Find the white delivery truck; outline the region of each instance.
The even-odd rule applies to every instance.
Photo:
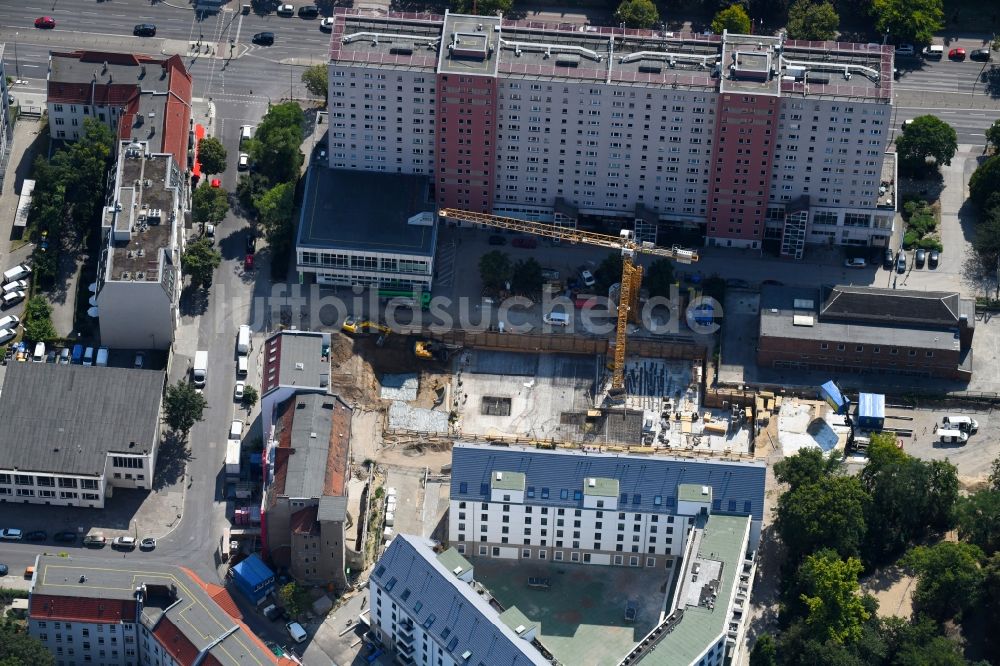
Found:
[[[251,349],[251,331],[249,325],[241,325],[238,330],[237,343],[237,353],[242,356],[248,355]]]
[[[207,379],[207,369],[208,355],[207,351],[200,350],[196,352],[192,372],[192,381],[196,387],[201,388],[205,386]]]
[[[240,473],[241,447],[241,441],[238,439],[229,439],[227,442],[225,465],[225,472],[227,477],[239,477]]]

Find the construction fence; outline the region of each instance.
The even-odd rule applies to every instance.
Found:
[[[444,333],[429,333],[430,337],[446,344],[461,346],[465,348],[497,350],[519,352],[584,354],[589,355],[607,355],[612,353],[613,346],[606,338],[559,334],[516,334],[491,331],[476,332],[472,331],[452,330]],[[628,355],[675,360],[694,360],[703,361],[705,354],[704,348],[684,339],[647,339],[634,337],[628,340]]]

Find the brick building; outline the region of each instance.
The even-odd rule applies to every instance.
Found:
[[[974,301],[955,292],[927,292],[866,287],[838,286],[817,289],[765,286],[761,293],[757,363],[762,367],[801,369],[841,373],[898,374],[964,381],[970,380],[973,368],[972,341],[975,325]]]

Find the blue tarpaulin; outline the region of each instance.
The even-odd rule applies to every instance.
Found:
[[[251,555],[233,567],[231,571],[233,581],[243,594],[252,601],[257,602],[273,590],[275,579],[275,575],[255,553]]]
[[[858,426],[863,430],[874,431],[880,431],[883,429],[885,414],[885,398],[884,394],[861,393],[858,398],[857,417]]]
[[[845,413],[850,402],[845,398],[837,385],[832,380],[827,382],[820,387],[820,397],[827,402],[836,413]]]

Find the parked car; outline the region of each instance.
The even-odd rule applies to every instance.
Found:
[[[298,13],[299,18],[306,19],[316,19],[319,15],[319,9],[314,5],[307,5],[299,7],[297,14]]]
[[[585,269],[581,271],[580,276],[581,280],[586,287],[592,287],[595,285],[596,281],[592,273],[588,270]]]
[[[327,32],[331,32],[333,27],[334,19],[331,17],[326,17],[322,19],[319,27],[321,31]]]
[[[28,281],[24,279],[15,280],[3,285],[2,292],[4,294],[19,290],[26,290],[28,287]]]
[[[883,268],[887,270],[892,270],[894,262],[894,254],[890,247],[885,249],[883,264]]]
[[[867,264],[864,258],[858,257],[850,258],[845,260],[845,267],[850,268],[864,268]]]
[[[281,4],[276,11],[276,14],[279,16],[289,17],[294,16],[295,12],[294,5],[290,4]]]
[[[30,276],[32,270],[30,265],[25,263],[12,267],[3,273],[3,283],[6,284],[10,282],[26,278]]]
[[[155,549],[156,545],[156,539],[153,537],[145,537],[140,541],[139,545],[140,549],[145,550],[151,550]]]
[[[22,540],[23,536],[22,530],[15,528],[5,528],[0,530],[0,540],[14,541],[18,541]]]
[[[70,364],[71,356],[71,351],[69,347],[63,347],[59,352],[58,364],[65,365]]]
[[[989,62],[991,59],[991,52],[989,48],[982,48],[973,51],[969,54],[969,58],[974,61],[981,62]]]
[[[3,308],[7,308],[23,300],[26,296],[26,292],[23,290],[18,290],[5,294],[2,298],[2,302]]]
[[[238,160],[238,170],[243,171],[249,169],[250,161],[250,156],[246,153],[239,153]]]
[[[511,243],[513,247],[516,247],[529,249],[533,249],[537,247],[537,239],[526,236],[520,236],[514,238]]]
[[[8,574],[9,570],[7,565],[2,563],[0,563],[0,577],[5,576]]]
[[[75,543],[77,539],[77,533],[73,531],[69,530],[65,530],[57,533],[53,537],[56,542],[63,543]]]
[[[83,545],[87,547],[98,548],[103,548],[107,543],[107,538],[102,535],[96,534],[84,536]]]
[[[926,259],[926,251],[923,249],[917,249],[915,256],[915,267],[919,269],[924,267]]]
[[[53,29],[55,26],[55,22],[54,18],[46,16],[37,18],[34,22],[34,27],[41,29]]]
[[[494,246],[502,246],[507,244],[507,240],[504,236],[500,235],[491,235],[488,239],[488,244]]]
[[[249,253],[245,256],[244,265],[244,270],[249,271],[253,270],[254,266],[254,254]]]
[[[952,48],[948,53],[948,58],[952,60],[960,61],[964,61],[966,57],[966,52],[964,48]]]
[[[34,530],[24,534],[24,540],[29,541],[43,541],[47,540],[47,535],[46,531],[42,530]]]
[[[264,46],[270,46],[274,44],[275,36],[273,32],[261,32],[255,34],[252,39],[253,44]]]
[[[896,258],[896,269],[898,273],[905,273],[907,266],[907,260],[905,251],[900,250]]]
[[[4,329],[0,329],[0,344],[5,343],[16,337],[17,333],[15,329],[6,328]]]
[[[134,27],[133,34],[134,36],[149,37],[154,37],[156,34],[156,26],[153,24],[144,23],[146,24],[138,24]]]
[[[119,536],[114,539],[112,545],[113,548],[123,550],[134,550],[137,545],[137,539],[132,536]]]
[[[246,237],[246,252],[250,254],[255,253],[256,247],[256,239],[253,232],[249,232]]]
[[[145,361],[145,356],[144,352],[137,352],[134,359],[134,366],[136,369],[140,369],[144,367]]]
[[[911,44],[900,44],[895,49],[895,55],[900,56],[914,56],[916,52],[915,47]]]
[[[246,383],[242,380],[235,383],[234,392],[234,401],[242,401],[244,396],[245,388]]]
[[[8,329],[6,328],[16,329],[20,325],[20,321],[19,317],[13,315],[9,315],[0,319],[0,329]]]
[[[931,250],[928,255],[928,267],[931,269],[936,269],[939,264],[939,252],[936,250]]]

